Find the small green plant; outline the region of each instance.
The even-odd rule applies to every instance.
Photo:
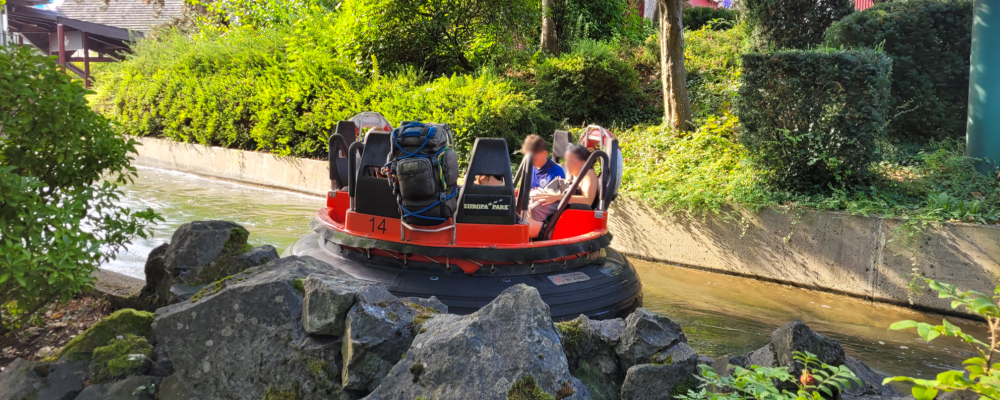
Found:
[[[801,375],[797,378],[790,373],[788,367],[771,367],[753,366],[749,369],[735,367],[729,376],[721,376],[709,365],[699,365],[701,376],[696,378],[701,382],[699,391],[689,390],[687,394],[676,396],[683,400],[743,400],[748,399],[767,400],[800,400],[832,398],[839,392],[853,384],[861,385],[861,382],[847,366],[830,366],[817,359],[815,355],[808,352],[795,352],[794,359],[804,367]],[[785,389],[794,386],[794,390]]]
[[[954,285],[938,282],[932,279],[926,279],[929,288],[938,292],[938,298],[951,299],[951,308],[956,309],[963,307],[967,311],[985,318],[989,329],[990,337],[987,343],[963,332],[959,327],[944,319],[941,325],[936,325],[908,320],[893,323],[888,329],[895,330],[915,329],[922,340],[929,342],[940,337],[954,337],[960,339],[977,355],[964,361],[965,369],[941,372],[932,380],[898,376],[884,379],[883,385],[893,381],[913,383],[912,394],[918,400],[932,400],[941,392],[966,391],[978,394],[980,399],[1000,399],[1000,363],[996,363],[1000,344],[1000,287],[994,290],[993,298],[983,293],[970,290],[966,291],[960,290]]]

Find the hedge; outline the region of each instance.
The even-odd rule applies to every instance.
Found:
[[[868,49],[858,50],[838,50],[784,51],[773,53],[751,53],[743,56],[741,83],[736,105],[737,114],[742,124],[739,136],[761,167],[770,170],[776,186],[803,192],[823,191],[833,183],[864,184],[870,177],[869,166],[879,159],[878,142],[882,134],[891,105],[890,86],[891,59],[887,55]]]
[[[721,7],[717,9],[709,7],[692,7],[683,9],[682,23],[684,29],[692,31],[700,29],[714,20],[721,20],[716,22],[711,25],[713,30],[722,30],[734,27],[738,22],[741,13],[735,9],[729,9]]]
[[[550,133],[556,126],[539,107],[539,101],[518,89],[511,80],[488,72],[432,78],[412,70],[384,75],[375,72],[368,77],[354,72],[348,65],[333,59],[322,59],[314,50],[323,37],[299,37],[295,35],[310,31],[233,30],[222,36],[206,34],[191,38],[179,33],[162,33],[155,39],[143,40],[136,48],[133,56],[121,63],[110,64],[99,73],[94,106],[104,114],[116,121],[126,134],[169,138],[179,141],[271,152],[284,156],[322,157],[327,153],[327,139],[338,122],[362,111],[380,111],[395,123],[405,119],[446,122],[453,126],[462,159],[467,156],[475,137],[502,137],[518,143],[525,135]]]
[[[541,107],[555,120],[564,120],[574,125],[593,123],[609,125],[615,122],[626,122],[637,123],[647,118],[647,110],[643,110],[639,85],[639,77],[632,65],[619,59],[607,44],[590,40],[581,40],[574,44],[573,51],[554,58],[548,58],[536,67],[536,90],[538,98],[542,101]]]
[[[831,46],[852,48],[884,46],[884,52],[893,58],[892,93],[898,114],[890,123],[888,133],[896,139],[961,137],[965,135],[973,10],[973,1],[951,0],[917,0],[904,2],[883,3],[848,17],[832,25],[826,34],[826,43]]]
[[[822,43],[825,31],[832,23],[845,17],[854,11],[853,0],[748,0],[744,17],[752,33],[751,44],[756,51],[791,49],[807,49]]]

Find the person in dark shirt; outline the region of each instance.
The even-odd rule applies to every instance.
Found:
[[[541,136],[533,134],[527,137],[524,141],[521,150],[522,154],[531,154],[533,158],[532,180],[531,189],[544,187],[555,178],[565,178],[565,173],[563,168],[548,158],[547,143]]]

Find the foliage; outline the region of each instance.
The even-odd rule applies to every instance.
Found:
[[[867,48],[882,48],[893,60],[892,83],[892,96],[900,114],[889,123],[888,135],[899,139],[965,137],[968,100],[973,3],[967,0],[918,0],[914,1],[882,3],[832,24],[826,35],[826,43],[834,47]]]
[[[141,336],[149,336],[152,332],[151,324],[154,318],[154,313],[130,309],[123,309],[113,313],[99,321],[82,333],[68,342],[59,352],[60,357],[67,356],[72,359],[85,359],[90,357],[96,348],[107,345],[113,339],[120,335],[131,334]]]
[[[641,127],[617,132],[624,158],[623,184],[622,189],[625,194],[654,206],[664,206],[669,210],[690,212],[696,214],[707,212],[718,213],[729,204],[757,209],[773,204],[771,188],[766,185],[766,174],[747,161],[749,153],[735,138],[735,129],[738,124],[735,116],[727,114],[719,118],[712,117],[698,122],[700,126],[694,133],[681,136],[661,126]]]
[[[288,24],[300,16],[299,11],[317,7],[321,7],[333,10],[339,2],[330,0],[187,0],[188,4],[198,7],[202,12],[195,16],[195,20],[200,26],[203,31],[218,32],[224,32],[236,28],[261,29],[271,28]]]
[[[338,43],[337,50],[360,71],[371,71],[374,58],[385,70],[396,71],[411,67],[417,67],[435,74],[475,71],[478,67],[495,63],[499,65],[509,61],[512,53],[524,43],[536,43],[541,9],[539,0],[469,0],[463,1],[437,0],[346,0],[340,6],[335,27]]]
[[[963,307],[967,311],[986,319],[990,335],[988,343],[963,332],[959,327],[943,319],[941,325],[934,325],[909,320],[896,322],[890,326],[890,330],[901,330],[915,328],[921,339],[927,343],[940,337],[953,337],[958,338],[972,349],[975,356],[964,361],[964,370],[953,370],[940,373],[932,380],[898,376],[884,379],[883,385],[893,381],[913,383],[912,394],[918,400],[932,400],[941,392],[966,391],[976,394],[981,399],[1000,399],[1000,364],[995,363],[997,352],[1000,347],[1000,286],[995,290],[992,298],[981,292],[960,290],[954,285],[926,279],[927,286],[938,292],[938,298],[951,299],[951,308],[956,309]]]
[[[99,76],[95,101],[99,110],[118,123],[130,135],[164,137],[180,141],[273,152],[282,155],[321,157],[327,153],[327,138],[338,122],[362,111],[373,110],[382,112],[394,123],[407,119],[448,122],[454,129],[463,160],[476,137],[504,137],[513,144],[529,134],[550,132],[555,126],[539,108],[537,100],[519,90],[512,81],[489,72],[472,75],[454,75],[432,79],[413,70],[384,75],[376,71],[368,77],[357,75],[330,52],[336,40],[322,25],[333,23],[333,16],[317,13],[291,27],[275,30],[239,30],[220,35],[208,33],[190,38],[179,32],[166,33],[154,40],[142,40],[127,61],[107,66]]]
[[[133,374],[140,373],[149,366],[153,348],[147,341],[145,337],[138,336],[131,334],[127,334],[113,339],[106,345],[94,349],[93,354],[91,383],[95,383],[124,377]]]
[[[737,93],[740,74],[741,48],[746,35],[746,28],[741,24],[731,29],[719,31],[713,30],[706,26],[698,30],[685,31],[685,65],[687,77],[687,84],[693,115],[697,118],[704,118],[721,115],[725,112],[731,112]]]
[[[855,11],[852,0],[754,0],[746,2],[744,17],[752,34],[751,46],[756,51],[791,49],[806,49],[822,43],[824,33],[833,22],[841,19]]]
[[[803,366],[803,373],[799,378],[791,375],[788,367],[770,367],[752,366],[749,370],[734,365],[734,371],[728,376],[720,376],[710,365],[699,365],[702,376],[698,377],[701,382],[701,390],[697,392],[689,390],[686,395],[676,396],[683,400],[742,400],[746,399],[771,400],[798,400],[834,398],[836,394],[852,384],[861,386],[861,382],[847,366],[830,366],[817,359],[815,355],[808,352],[795,352],[794,359]],[[795,392],[783,388],[787,386],[795,386]]]
[[[88,91],[59,70],[51,58],[37,55],[28,47],[16,46],[0,50],[0,307],[0,332],[19,328],[52,301],[67,301],[75,295],[93,287],[93,273],[101,263],[111,259],[136,235],[146,237],[145,224],[158,217],[150,210],[136,212],[118,203],[119,186],[135,176],[135,169],[128,163],[137,143],[118,136],[108,120],[92,111],[84,98]]]
[[[636,123],[649,118],[650,112],[641,109],[638,75],[631,65],[617,58],[609,45],[591,40],[582,40],[576,43],[572,52],[544,60],[536,69],[536,90],[538,97],[542,102],[541,107],[557,120],[565,120],[574,125],[588,123],[609,124],[614,121]]]
[[[864,184],[870,181],[870,164],[879,160],[880,155],[876,144],[882,137],[891,100],[889,96],[891,61],[886,55],[870,50],[845,50],[835,51],[816,50],[748,54],[743,57],[743,70],[736,109],[741,122],[740,139],[752,153],[760,166],[771,171],[773,180],[777,186],[806,193],[825,190],[832,184]]]
[[[561,44],[565,50],[571,49],[574,42],[583,39],[608,40],[622,33],[629,15],[627,2],[618,0],[552,0],[551,8],[552,18],[556,26],[556,32],[562,43]],[[637,21],[631,21],[634,25]]]
[[[508,391],[507,400],[554,400],[555,398],[551,395],[547,393],[538,386],[534,377],[528,375],[518,380],[512,385]]]
[[[739,22],[740,14],[739,10],[720,7],[717,9],[709,7],[692,7],[683,9],[682,23],[685,30],[699,30],[706,25],[713,30],[723,30],[732,28]]]

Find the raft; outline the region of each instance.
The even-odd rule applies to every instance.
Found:
[[[329,141],[331,188],[324,207],[318,211],[310,225],[313,231],[288,248],[291,255],[314,257],[356,278],[382,284],[397,297],[436,297],[449,307],[449,313],[466,314],[480,309],[509,287],[522,283],[536,288],[550,309],[553,320],[568,320],[582,314],[594,319],[623,317],[642,305],[642,284],[632,264],[610,246],[612,235],[607,228],[608,207],[616,196],[621,180],[622,157],[616,137],[600,126],[589,126],[578,141],[593,150],[584,169],[599,164],[600,186],[593,206],[569,205],[567,196],[543,227],[537,239],[529,239],[528,226],[521,216],[526,213],[531,173],[530,155],[526,155],[514,177],[511,172],[510,154],[504,139],[479,138],[475,141],[454,216],[437,226],[416,226],[405,223],[387,178],[378,176],[392,144],[390,138],[391,125],[378,114],[369,112],[351,121],[341,121]],[[475,184],[476,175],[502,176],[503,185],[491,186]],[[557,155],[569,144],[569,133],[556,131],[554,149]],[[361,141],[355,139],[370,127],[376,128]]]

